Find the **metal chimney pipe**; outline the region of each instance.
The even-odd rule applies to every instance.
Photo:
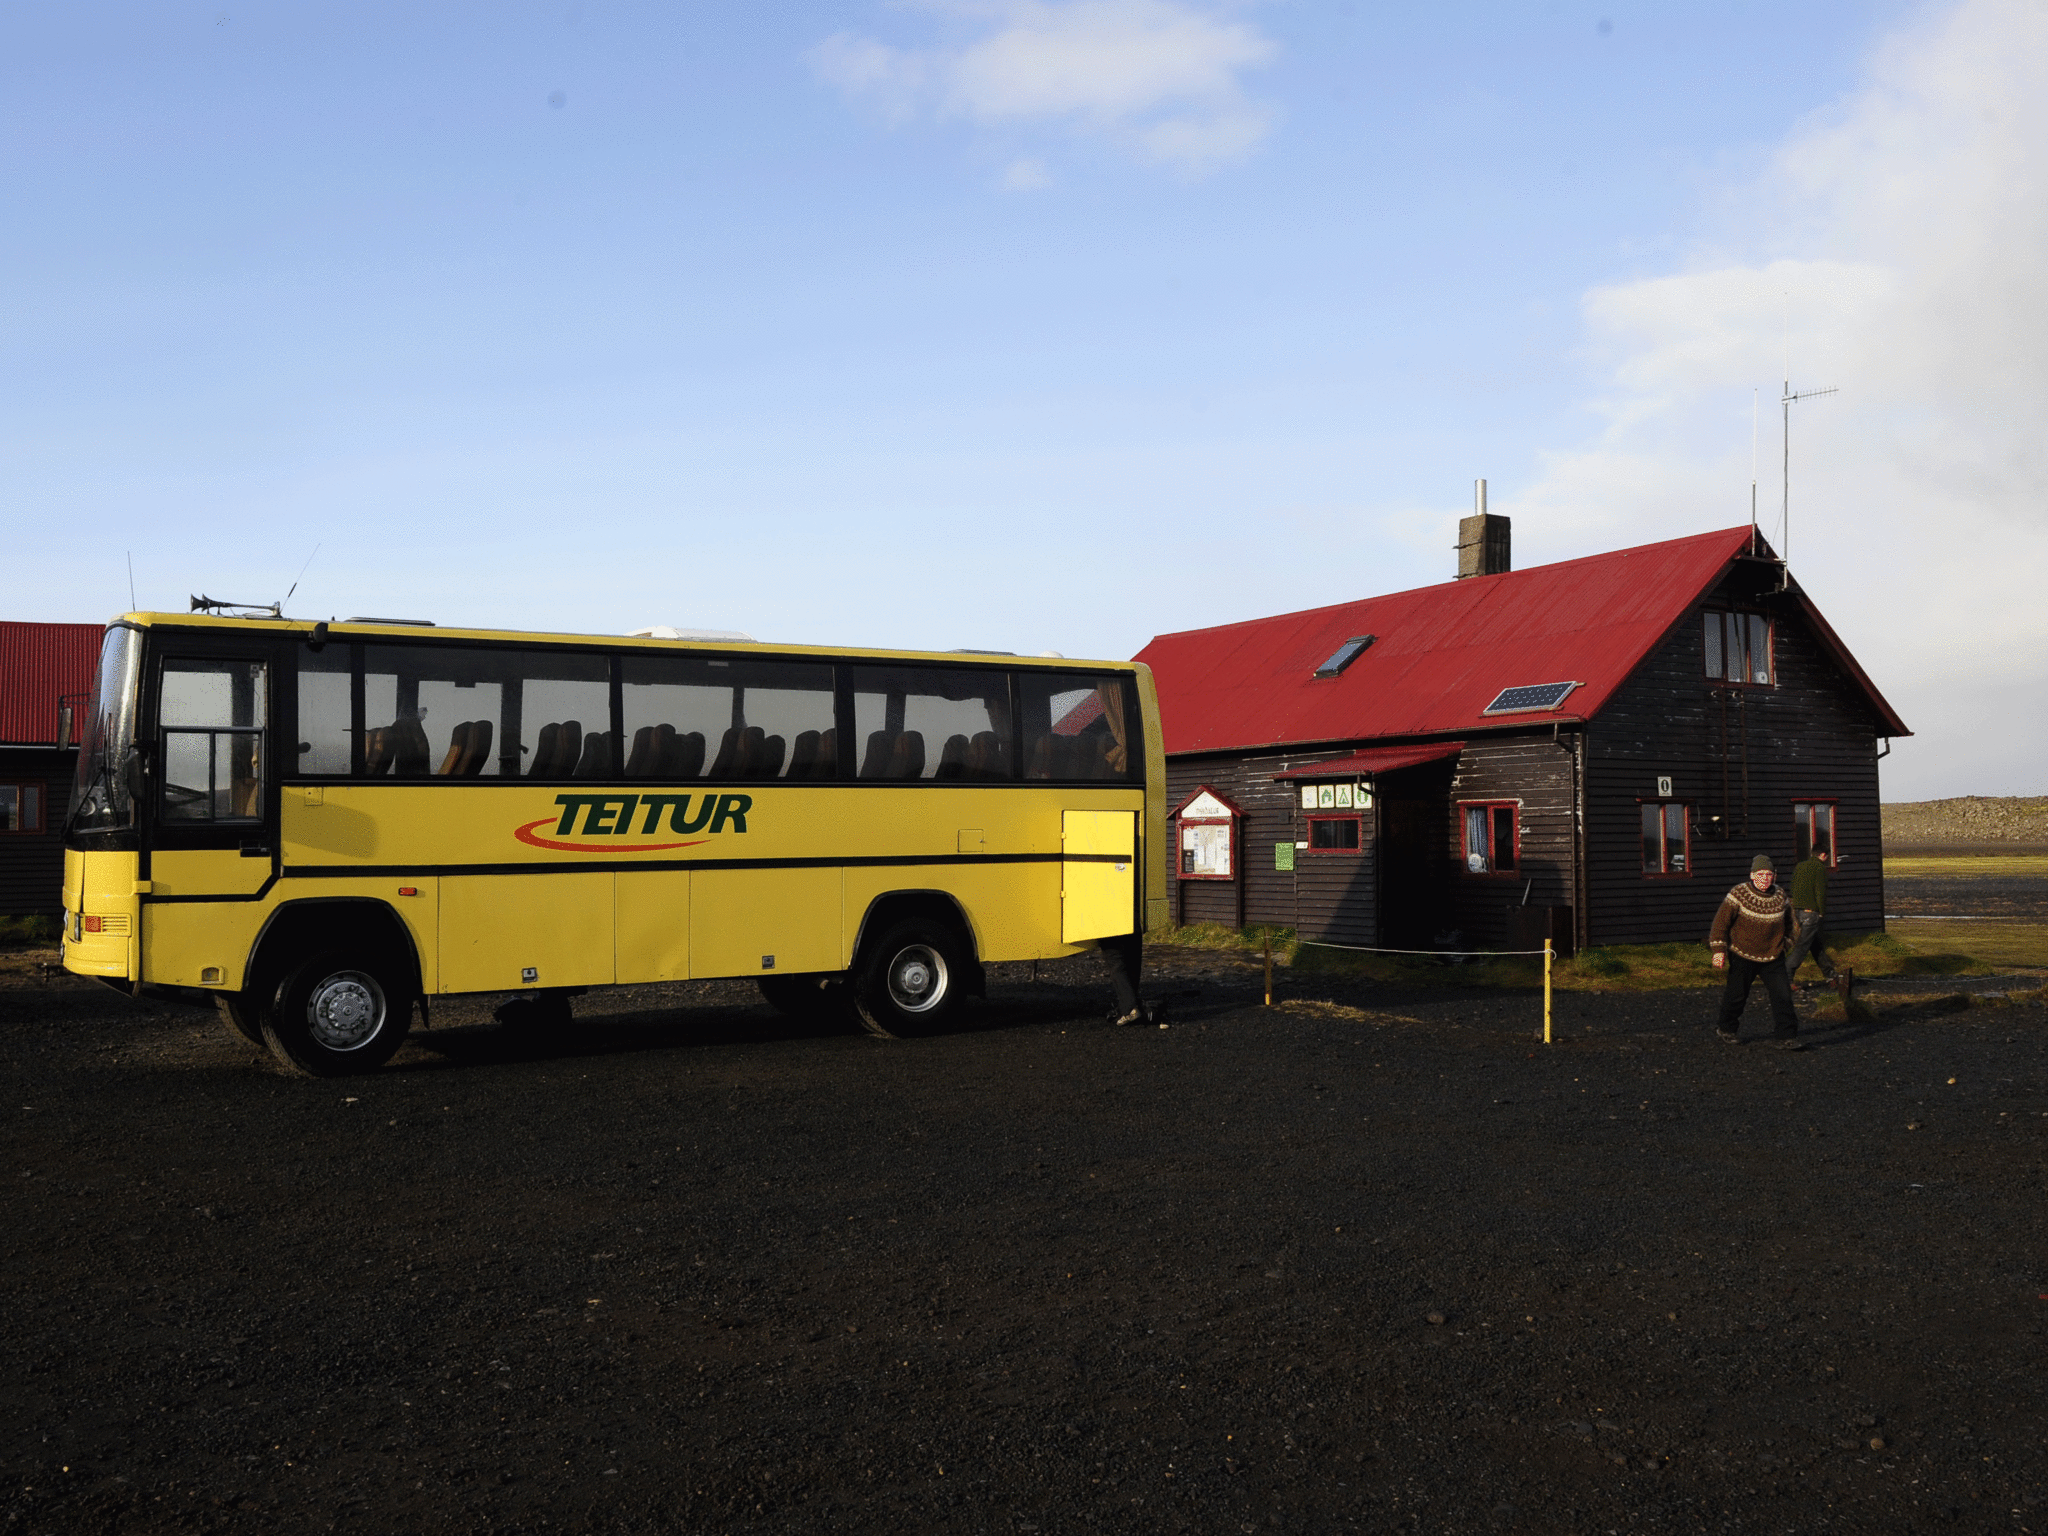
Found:
[[[1487,514],[1487,481],[1483,478],[1475,480],[1475,501],[1474,514],[1482,517]]]

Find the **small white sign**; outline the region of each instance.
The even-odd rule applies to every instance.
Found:
[[[1304,785],[1301,792],[1303,808],[1312,810],[1318,807],[1317,787],[1313,785]]]
[[[1354,786],[1347,784],[1337,784],[1335,788],[1335,804],[1338,809],[1352,809]]]
[[[1317,787],[1317,800],[1318,808],[1326,809],[1333,808],[1335,804],[1335,785],[1324,784]]]
[[[1657,781],[1657,796],[1662,799],[1669,799],[1673,794],[1673,776],[1658,776]]]
[[[1183,808],[1179,814],[1183,820],[1229,819],[1232,814],[1229,808],[1211,794],[1205,791],[1198,795]]]

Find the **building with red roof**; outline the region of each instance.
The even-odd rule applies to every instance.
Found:
[[[0,622],[0,915],[53,914],[61,910],[62,830],[77,757],[75,722],[82,720],[104,630],[101,625]]]
[[[1836,853],[1828,922],[1839,932],[1883,927],[1877,760],[1907,728],[1767,543],[1747,525],[1519,571],[1510,569],[1507,519],[1479,513],[1461,526],[1461,579],[1412,591],[1156,638],[1139,653],[1157,681],[1176,834],[1182,920],[1292,925],[1306,938],[1373,948],[1491,949],[1704,939],[1715,907],[1760,851],[1787,869],[1817,843]]]

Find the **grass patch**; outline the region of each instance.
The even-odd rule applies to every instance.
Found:
[[[2039,854],[1983,855],[1893,855],[1884,857],[1883,866],[1886,877],[2008,878],[2048,876],[2048,855]]]
[[[1891,921],[1886,938],[1902,947],[1911,959],[1906,974],[1982,974],[1998,968],[2048,968],[2048,923],[1992,920],[1960,922],[1902,918]]]
[[[60,920],[50,915],[38,914],[22,916],[0,916],[0,945],[25,945],[54,943],[60,936]]]
[[[1458,962],[1434,957],[1374,954],[1301,941],[1294,929],[1257,927],[1241,932],[1218,924],[1200,924],[1148,934],[1148,942],[1258,956],[1270,934],[1275,962],[1297,975],[1322,974],[1353,979],[1464,987],[1535,988],[1542,985],[1543,967],[1539,957],[1506,957]],[[1978,923],[1918,925],[1937,932],[1924,936],[1910,921],[1895,923],[1891,933],[1828,936],[1835,964],[1852,967],[1860,978],[1917,975],[1984,975],[2014,964],[2048,965],[2048,925]],[[1553,962],[1552,985],[1560,991],[1631,992],[1720,986],[1723,979],[1704,943],[1596,946]],[[2025,937],[2010,947],[1996,941],[2002,928],[2024,930]],[[1819,972],[1810,960],[1800,974],[1817,980]],[[1968,952],[1957,947],[1958,939],[1968,942]]]

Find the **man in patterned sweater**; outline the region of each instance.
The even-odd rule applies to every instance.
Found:
[[[1783,891],[1774,890],[1775,866],[1769,855],[1759,854],[1753,859],[1749,880],[1732,888],[1717,910],[1709,939],[1714,967],[1726,969],[1727,977],[1717,1025],[1718,1037],[1730,1044],[1739,1044],[1739,1021],[1754,981],[1761,980],[1769,997],[1776,1041],[1783,1049],[1802,1050],[1784,957],[1795,927],[1790,903]]]

